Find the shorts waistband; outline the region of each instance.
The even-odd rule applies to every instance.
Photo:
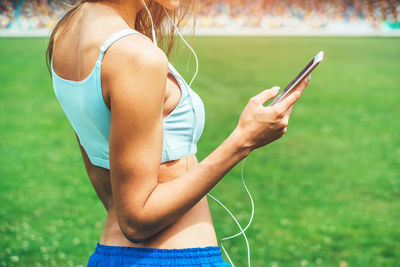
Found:
[[[152,264],[156,265],[160,263],[160,259],[164,263],[172,265],[197,264],[208,264],[220,262],[222,261],[220,246],[195,247],[191,248],[175,249],[144,248],[138,247],[112,246],[103,245],[98,242],[94,254],[105,256],[110,256],[123,257],[127,260],[140,261],[140,264]]]

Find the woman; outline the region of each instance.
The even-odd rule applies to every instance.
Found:
[[[303,82],[295,92],[273,107],[264,107],[263,103],[277,95],[278,87],[266,90],[251,98],[244,110],[235,129],[221,145],[200,163],[195,159],[196,143],[204,127],[204,109],[200,98],[183,80],[179,74],[168,62],[166,54],[150,41],[151,25],[142,0],[116,0],[90,1],[86,0],[77,5],[58,23],[52,34],[48,51],[55,93],[75,131],[89,177],[98,195],[108,212],[100,239],[95,251],[89,260],[88,266],[230,266],[222,259],[205,195],[224,177],[227,172],[254,150],[279,138],[285,133],[292,107],[306,86],[308,81]],[[145,5],[149,7],[158,34],[171,41],[173,36],[161,32],[165,17],[164,8],[172,15],[180,0],[148,0]]]

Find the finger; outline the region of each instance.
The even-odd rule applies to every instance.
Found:
[[[297,91],[299,91],[301,94],[307,86],[309,82],[309,79],[308,78],[304,79],[292,92]]]
[[[306,88],[309,82],[308,78],[306,79],[304,79],[300,85],[300,88],[298,88],[302,91]]]
[[[310,75],[300,83],[291,93],[287,95],[284,99],[286,99],[291,95],[296,92],[300,94],[299,97],[301,96],[304,90],[307,86],[310,79]],[[292,103],[289,107],[293,105]],[[295,101],[297,101],[298,97],[297,98]],[[286,109],[283,111],[286,112]],[[283,101],[282,99],[281,102]]]
[[[276,96],[280,89],[280,87],[275,86],[275,87],[263,91],[255,96],[252,97],[251,100],[252,101],[257,104],[263,104],[274,97],[275,96]]]
[[[306,78],[299,84],[294,89],[289,95],[294,92],[296,91],[301,93],[302,94],[304,90],[307,86],[309,82],[309,79],[310,75]]]
[[[297,91],[294,92],[284,99],[276,104],[275,106],[277,110],[284,113],[298,100],[301,95],[301,92]]]
[[[284,119],[288,118],[287,119],[287,121],[290,116],[293,108],[293,104],[292,107],[291,105],[287,111],[286,111]]]

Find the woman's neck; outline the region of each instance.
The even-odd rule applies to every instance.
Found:
[[[92,7],[96,6],[97,10],[101,12],[105,16],[109,15],[110,11],[114,12],[120,16],[130,28],[134,28],[137,14],[143,6],[137,5],[137,1],[131,0],[121,0],[117,1],[103,1],[99,2],[85,3],[90,5],[87,6],[87,11],[92,10]]]

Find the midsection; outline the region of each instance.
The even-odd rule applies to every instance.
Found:
[[[174,223],[165,228],[144,242],[138,244],[132,243],[126,239],[122,232],[118,223],[116,212],[112,204],[112,194],[109,171],[92,165],[86,156],[85,163],[89,176],[96,191],[108,211],[108,213],[100,240],[101,244],[113,246],[126,246],[156,248],[183,248],[196,247],[217,246],[217,241],[209,208],[206,196],[194,206]],[[158,185],[177,178],[187,172],[197,164],[197,158],[193,155],[189,155],[185,157],[177,160],[161,163],[160,166],[157,179]],[[178,105],[182,93],[178,83],[172,75],[168,75],[166,87],[163,111],[163,119]],[[81,146],[84,157],[86,153]],[[171,192],[171,197],[174,197],[174,192]]]
[[[206,196],[202,199],[186,213],[172,224],[162,230],[147,240],[138,244],[130,242],[121,231],[117,218],[116,211],[113,207],[112,200],[109,171],[92,165],[82,147],[81,148],[88,174],[97,193],[104,204],[108,212],[99,242],[104,245],[115,246],[128,246],[135,247],[177,249],[182,248],[216,246],[218,245],[207,199]],[[161,164],[158,178],[158,183],[163,183],[177,178],[194,167],[197,161],[192,154],[181,159],[173,161],[167,162]],[[172,198],[175,192],[171,192]]]

